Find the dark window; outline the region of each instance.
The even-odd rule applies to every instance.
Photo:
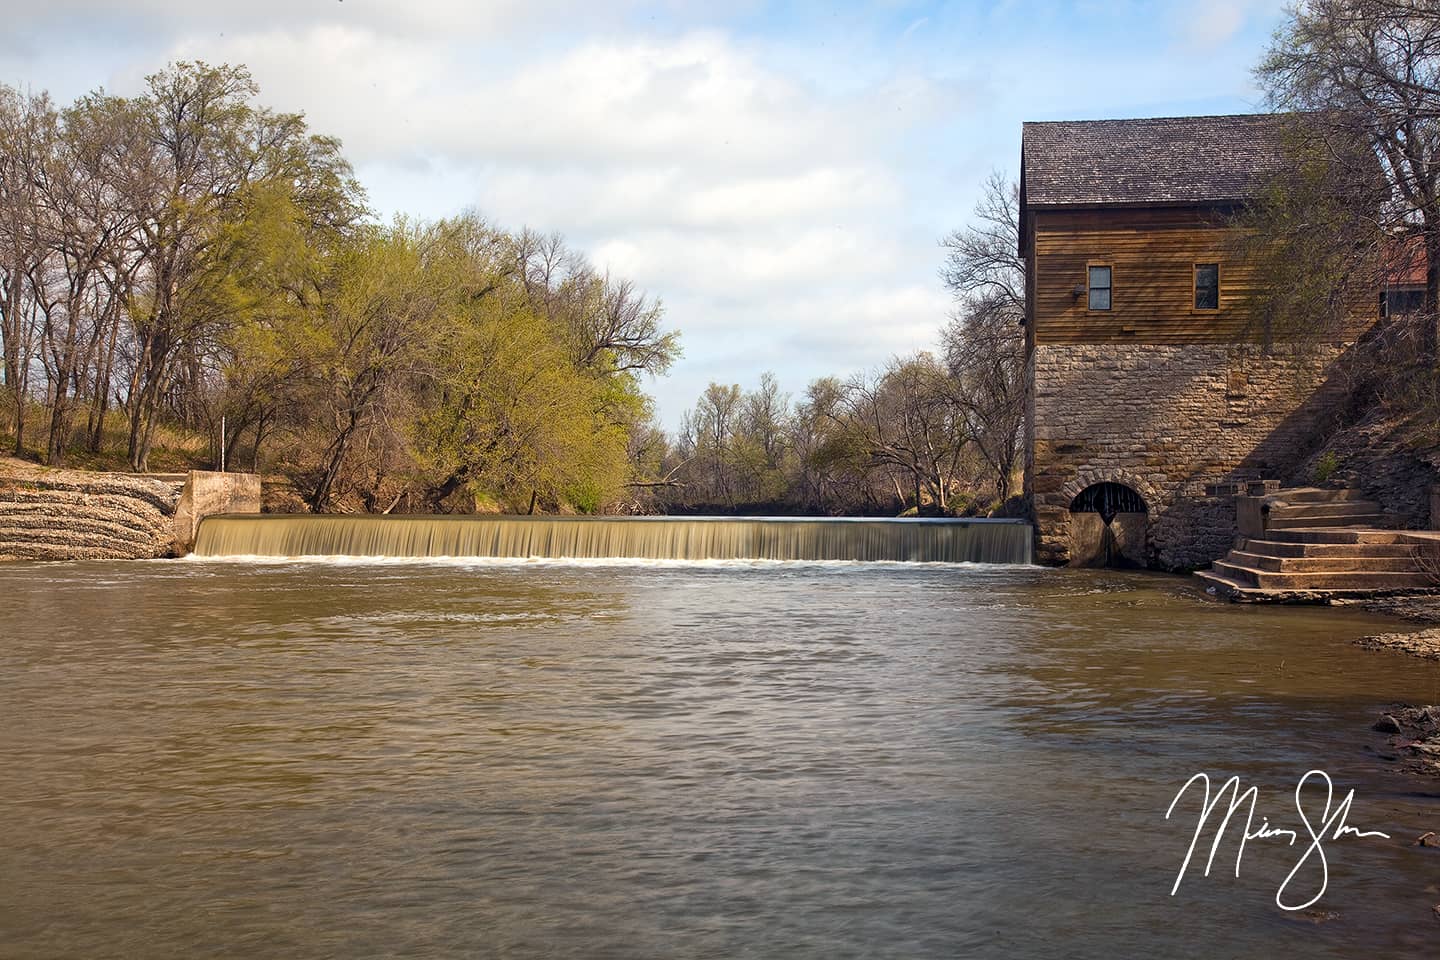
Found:
[[[1219,265],[1214,263],[1195,265],[1194,290],[1194,307],[1198,310],[1214,310],[1219,308]]]
[[[1391,289],[1380,294],[1381,308],[1381,316],[1386,317],[1417,313],[1423,311],[1424,301],[1424,290]]]
[[[1112,277],[1111,266],[1090,266],[1088,270],[1089,292],[1088,307],[1092,310],[1111,310]]]

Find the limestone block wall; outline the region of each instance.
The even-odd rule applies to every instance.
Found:
[[[1033,404],[1026,482],[1037,531],[1036,557],[1040,562],[1062,564],[1070,560],[1070,502],[1089,485],[1107,481],[1125,484],[1140,493],[1149,508],[1147,559],[1153,565],[1173,570],[1204,566],[1228,550],[1236,530],[1233,498],[1205,498],[1205,484],[1226,480],[1282,477],[1307,456],[1322,427],[1333,419],[1345,392],[1334,371],[1344,347],[1332,346],[1309,352],[1264,353],[1257,348],[1230,344],[1038,344],[1033,348],[1029,404]]]

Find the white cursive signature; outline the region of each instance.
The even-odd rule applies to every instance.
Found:
[[[1334,786],[1328,774],[1320,770],[1310,770],[1298,782],[1295,791],[1295,807],[1311,843],[1277,889],[1275,901],[1282,910],[1297,911],[1310,907],[1323,896],[1328,886],[1328,863],[1323,845],[1326,840],[1337,840],[1347,835],[1390,839],[1388,834],[1378,831],[1362,831],[1346,823],[1354,797],[1354,789],[1350,790],[1333,810]],[[1231,776],[1212,797],[1211,780],[1206,773],[1196,773],[1179,789],[1166,812],[1166,820],[1170,818],[1182,797],[1197,783],[1203,784],[1204,792],[1203,804],[1189,848],[1171,890],[1172,897],[1176,894],[1192,860],[1196,847],[1214,812],[1228,793],[1230,797],[1224,816],[1215,831],[1203,875],[1208,876],[1226,830],[1234,814],[1248,802],[1244,828],[1236,851],[1234,875],[1238,877],[1246,843],[1254,839],[1287,838],[1287,844],[1293,846],[1300,838],[1298,831],[1271,826],[1267,818],[1262,818],[1259,827],[1253,826],[1259,790],[1254,786],[1241,790],[1239,776]],[[1285,894],[1300,871],[1313,857],[1318,857],[1320,883],[1313,896],[1302,903],[1286,903]],[[1313,821],[1307,813],[1303,796],[1306,787],[1312,780],[1324,783],[1324,805],[1317,820]]]

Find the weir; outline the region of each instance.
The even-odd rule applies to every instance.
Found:
[[[990,519],[865,519],[694,517],[356,516],[230,516],[208,516],[200,525],[194,554],[207,557],[246,556],[282,557],[493,558],[864,561],[1031,563],[1032,527],[1023,521]]]

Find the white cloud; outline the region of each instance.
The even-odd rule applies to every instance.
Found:
[[[1181,0],[1172,12],[1175,32],[1187,46],[1201,51],[1212,50],[1232,41],[1251,23],[1262,18],[1268,19],[1285,6],[1287,0]]]
[[[168,35],[200,29],[206,33],[241,32],[259,22],[280,29],[294,29],[316,24],[338,24],[375,30],[385,36],[417,36],[442,39],[504,35],[549,26],[599,28],[615,22],[638,4],[635,0],[608,0],[604,5],[580,0],[419,0],[403,3],[387,0],[141,0],[47,0],[42,4],[25,0],[0,1],[0,13],[10,27],[61,27],[83,30],[108,21],[131,24]]]
[[[278,29],[222,37],[187,35],[172,46],[170,56],[247,63],[271,99],[291,108],[304,107],[318,127],[338,130],[358,160],[393,158],[420,149],[450,158],[524,163],[527,169],[608,168],[639,163],[711,168],[765,176],[779,163],[810,163],[832,151],[853,152],[865,130],[856,130],[845,103],[824,103],[781,76],[762,68],[720,34],[697,32],[667,41],[592,42],[519,60],[489,45],[468,46],[464,38],[439,47],[430,40],[341,25],[316,25],[297,30]]]
[[[910,128],[936,122],[947,106],[967,96],[963,88],[910,73],[844,94],[824,93],[766,65],[724,33],[696,30],[667,38],[592,39],[518,57],[489,45],[445,44],[353,25],[307,24],[215,37],[194,33],[174,41],[168,56],[247,63],[273,105],[305,110],[315,128],[341,135],[364,180],[383,184],[374,199],[416,209],[409,197],[440,189],[449,203],[422,202],[424,210],[449,212],[473,205],[500,225],[563,231],[600,266],[627,276],[666,301],[670,320],[683,331],[686,355],[668,384],[656,384],[665,422],[673,424],[709,378],[749,381],[770,366],[796,391],[816,375],[851,372],[930,341],[944,316],[946,301],[938,286],[933,231],[907,230],[903,214],[915,201],[892,156]]]
[[[595,260],[664,299],[687,352],[669,379],[652,385],[670,426],[710,379],[751,384],[768,368],[795,394],[816,375],[851,373],[932,343],[949,305],[936,277],[939,235],[965,221],[980,181],[993,167],[1015,172],[1020,121],[1057,116],[1133,115],[1161,102],[1183,110],[1187,98],[1213,98],[1204,109],[1226,108],[1246,83],[1249,55],[1236,40],[1264,22],[1282,0],[1176,0],[1161,7],[1129,0],[1068,4],[916,5],[898,1],[863,7],[710,4],[694,0],[228,0],[0,0],[0,17],[14,37],[0,52],[0,78],[49,88],[64,99],[99,85],[134,93],[145,74],[174,58],[249,65],[269,106],[306,112],[314,129],[340,136],[377,208],[436,217],[474,207],[501,226],[558,230]]]

